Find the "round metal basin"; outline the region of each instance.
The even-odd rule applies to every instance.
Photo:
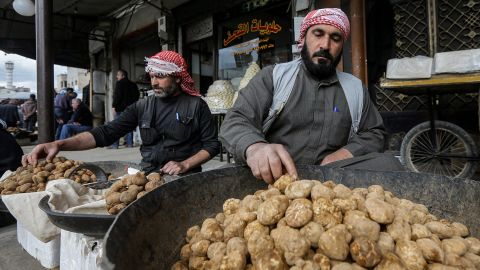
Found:
[[[194,225],[201,225],[204,219],[222,211],[223,202],[229,198],[242,198],[248,194],[253,194],[256,190],[268,188],[265,183],[254,178],[248,168],[240,167],[232,167],[189,175],[166,184],[152,191],[130,205],[118,216],[105,236],[103,259],[104,266],[108,269],[170,269],[171,265],[179,259],[180,249],[185,242],[185,234],[188,228]],[[331,169],[318,166],[298,166],[298,170],[301,177],[305,179],[332,180],[352,188],[368,186],[374,184],[382,185],[386,190],[391,191],[398,197],[407,199],[426,205],[432,214],[467,224],[473,236],[480,236],[480,230],[480,183],[469,180],[408,172],[375,172],[371,171]]]

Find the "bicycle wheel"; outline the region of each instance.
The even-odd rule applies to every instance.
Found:
[[[469,178],[475,174],[477,165],[476,161],[461,157],[478,157],[477,149],[473,140],[467,132],[458,126],[449,122],[439,121],[435,121],[436,130],[435,134],[437,142],[437,149],[434,148],[430,133],[430,122],[425,122],[416,126],[407,133],[404,138],[401,147],[401,159],[408,169],[415,172],[424,172],[438,174],[453,177]]]

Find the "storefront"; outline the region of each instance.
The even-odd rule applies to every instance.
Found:
[[[255,65],[257,71],[262,68],[273,64],[286,62],[292,60],[292,46],[293,42],[292,31],[292,17],[289,8],[288,1],[245,1],[227,10],[206,16],[182,27],[183,37],[183,44],[182,51],[189,64],[191,74],[202,94],[206,95],[208,89],[215,80],[227,80],[231,82],[235,90],[239,89],[240,82],[245,76],[249,66]]]

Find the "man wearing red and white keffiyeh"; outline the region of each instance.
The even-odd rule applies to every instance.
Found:
[[[168,95],[167,91],[173,89],[170,87],[169,89],[157,88],[162,86],[153,81],[156,78],[160,78],[164,79],[168,77],[175,78],[174,84],[180,84],[181,90],[187,94],[194,96],[200,96],[199,90],[195,88],[193,79],[192,79],[187,70],[188,66],[182,56],[173,51],[162,51],[149,58],[146,58],[146,66],[145,70],[150,76],[152,80],[152,86],[154,87],[155,94],[160,97]]]
[[[256,177],[271,183],[286,172],[294,177],[298,176],[295,164],[324,165],[360,169],[403,170],[401,164],[391,155],[382,155],[384,144],[384,128],[382,119],[360,80],[347,73],[337,72],[336,68],[341,58],[344,45],[350,33],[350,24],[345,12],[336,8],[326,8],[310,11],[302,21],[298,46],[301,50],[301,58],[285,63],[263,68],[241,92],[233,107],[227,113],[220,130],[219,138],[228,151],[234,153],[237,163],[246,163]],[[271,128],[264,128],[268,122]],[[272,107],[276,103],[281,106]]]
[[[157,171],[165,174],[174,175],[197,172],[201,172],[201,165],[219,153],[220,144],[217,138],[213,118],[207,105],[201,98],[199,92],[194,86],[194,82],[188,73],[185,61],[178,53],[171,51],[162,51],[149,58],[146,58],[146,71],[150,77],[153,90],[155,94],[140,100],[128,106],[117,119],[105,125],[100,126],[71,138],[37,146],[27,155],[23,159],[23,164],[36,163],[38,158],[46,157],[51,160],[60,150],[83,150],[110,145],[125,134],[134,130],[139,126],[142,145],[140,149],[142,158],[141,165],[143,171],[148,173]]]

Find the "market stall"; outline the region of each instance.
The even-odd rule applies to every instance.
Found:
[[[104,196],[106,190],[113,182],[108,180],[125,175],[128,168],[133,169],[139,166],[129,162],[96,162],[95,165],[66,159],[60,156],[51,162],[40,161],[37,166],[19,167],[16,172],[6,172],[0,183],[0,210],[11,213],[17,222],[17,239],[24,250],[39,261],[41,265],[47,268],[59,267],[77,269],[96,269],[98,252],[101,252],[101,239],[113,221],[115,216],[107,212],[108,208]],[[87,248],[94,242],[97,249]]]
[[[479,160],[478,152],[475,141],[465,130],[451,122],[439,121],[437,113],[440,108],[438,106],[438,96],[443,94],[458,93],[466,94],[469,93],[477,93],[480,88],[480,73],[460,73],[429,75],[429,78],[419,79],[389,79],[383,78],[380,82],[380,87],[408,95],[428,95],[428,101],[429,121],[417,125],[406,134],[403,140],[400,153],[404,163],[411,171],[420,172],[436,173],[448,176],[470,178],[475,174]]]

